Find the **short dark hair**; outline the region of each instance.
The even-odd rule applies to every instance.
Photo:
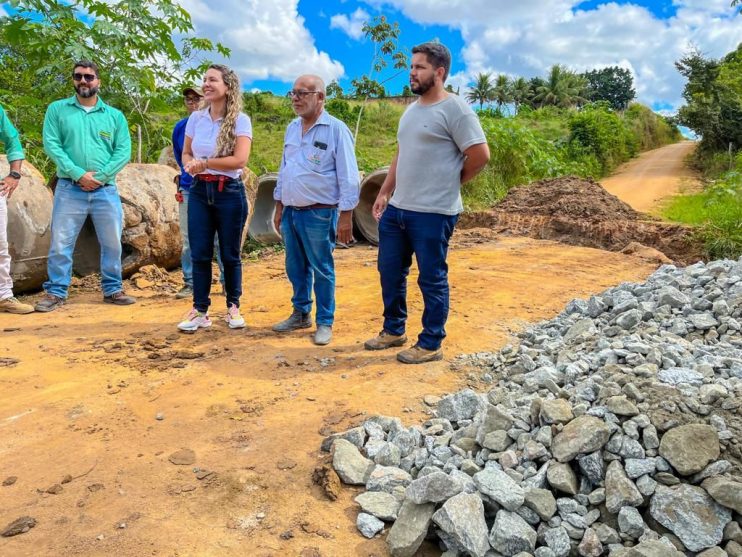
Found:
[[[74,63],[73,69],[79,67],[91,69],[95,74],[97,79],[99,76],[99,72],[98,67],[93,61],[83,59],[78,61]]]
[[[412,50],[412,54],[421,53],[425,54],[429,63],[433,65],[434,69],[442,67],[444,68],[444,72],[443,81],[445,82],[449,74],[451,63],[451,54],[448,48],[437,40],[416,45]]]

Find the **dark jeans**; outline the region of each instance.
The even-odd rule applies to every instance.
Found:
[[[247,218],[248,206],[243,183],[238,179],[225,181],[221,192],[218,183],[195,180],[190,189],[188,208],[188,221],[189,239],[193,269],[193,304],[195,309],[204,312],[208,310],[212,275],[212,262],[214,250],[214,235],[218,236],[220,256],[223,264],[227,308],[232,304],[239,307],[240,303],[242,274],[241,257],[241,247],[242,232]]]
[[[448,267],[446,261],[448,247],[458,216],[402,210],[388,205],[379,223],[379,241],[378,262],[384,307],[384,331],[394,335],[404,335],[407,315],[406,295],[407,289],[407,279],[414,252],[419,272],[418,284],[424,300],[424,310],[422,318],[423,330],[418,337],[417,345],[428,350],[437,350],[446,334],[445,328],[449,307]]]

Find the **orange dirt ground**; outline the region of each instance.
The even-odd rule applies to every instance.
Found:
[[[368,541],[355,530],[357,489],[343,487],[334,503],[312,481],[312,472],[324,456],[318,450],[325,433],[343,430],[372,414],[400,415],[407,426],[426,420],[423,395],[447,393],[469,384],[485,391],[476,378],[452,371],[449,363],[457,354],[495,350],[528,324],[555,316],[571,298],[587,296],[624,281],[642,281],[657,266],[632,256],[529,239],[495,237],[488,229],[458,232],[449,258],[452,295],[444,361],[418,366],[398,365],[392,352],[364,352],[362,342],[381,328],[381,305],[374,248],[363,246],[337,252],[337,307],[335,337],[330,347],[313,347],[307,330],[278,337],[269,327],[290,312],[290,290],[280,254],[245,264],[243,308],[249,328],[231,332],[222,321],[195,335],[178,334],[174,326],[190,305],[154,288],[131,291],[141,298],[136,306],[116,307],[101,303],[99,291],[86,287],[74,290],[68,304],[54,313],[20,316],[0,315],[0,529],[20,516],[33,516],[39,523],[26,534],[0,539],[1,556],[295,556],[387,556],[383,537]],[[410,334],[418,331],[422,304],[412,271],[409,290]],[[194,465],[175,465],[167,458],[182,447],[195,451]],[[215,315],[222,311],[223,297],[214,296]],[[436,548],[426,548],[420,555],[440,555]],[[12,486],[1,485],[10,475],[18,478]]]

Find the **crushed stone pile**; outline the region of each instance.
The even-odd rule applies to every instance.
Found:
[[[437,541],[446,556],[591,557],[742,556],[742,456],[740,449],[742,374],[742,260],[701,263],[681,269],[665,264],[643,284],[623,284],[585,300],[573,300],[559,316],[521,333],[519,346],[464,357],[457,363],[476,370],[492,387],[486,394],[467,389],[439,399],[433,419],[407,428],[398,417],[373,416],[355,428],[325,438],[323,449],[332,451],[333,466],[343,483],[366,487],[355,499],[360,507],[356,525],[363,536],[372,537],[387,529],[386,542],[393,557],[413,556],[425,539]]]
[[[590,221],[623,220],[636,221],[640,215],[627,204],[608,192],[596,181],[573,176],[541,180],[528,185],[511,189],[502,201],[497,204],[495,209],[507,213],[552,216]]]
[[[129,278],[130,284],[139,289],[152,289],[157,291],[174,292],[183,283],[165,269],[156,265],[144,265]]]

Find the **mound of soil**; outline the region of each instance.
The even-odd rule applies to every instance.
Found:
[[[627,204],[608,192],[598,183],[592,180],[571,176],[547,179],[513,189],[506,196],[494,209],[508,213],[532,215],[557,216],[565,218],[583,219],[594,222],[608,220],[636,220],[641,216]]]

